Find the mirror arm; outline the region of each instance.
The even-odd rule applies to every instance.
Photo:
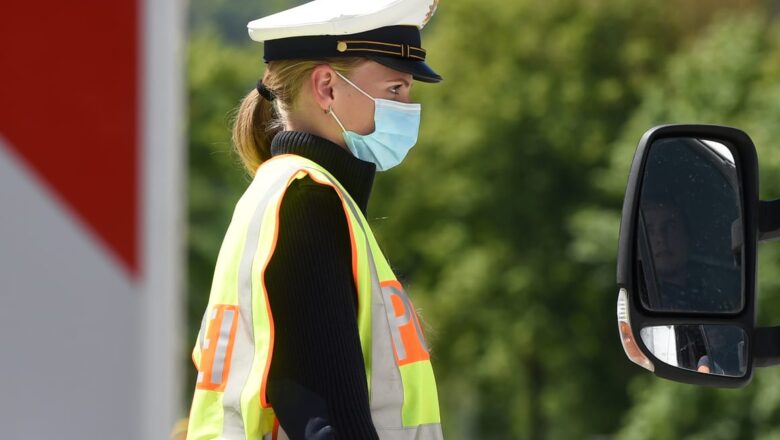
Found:
[[[754,338],[754,367],[767,367],[780,365],[780,327],[776,326],[774,327],[761,327],[755,329]]]
[[[766,241],[780,238],[780,199],[769,201],[759,201],[759,232],[758,241]]]

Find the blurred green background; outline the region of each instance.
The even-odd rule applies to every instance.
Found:
[[[699,122],[733,125],[748,131],[757,146],[761,169],[761,198],[780,198],[780,66],[780,1],[734,0],[712,1],[686,0],[444,0],[422,35],[429,62],[446,79],[438,85],[415,84],[412,98],[424,104],[420,141],[401,166],[378,177],[369,207],[369,219],[392,265],[412,296],[424,321],[439,385],[445,435],[449,439],[780,439],[780,369],[758,370],[751,385],[741,390],[707,389],[660,380],[626,360],[617,335],[615,265],[620,209],[630,161],[640,136],[649,127],[663,123]],[[302,3],[286,0],[191,0],[188,59],[189,103],[189,295],[187,347],[181,358],[189,374],[184,406],[189,407],[194,371],[188,359],[206,302],[217,253],[235,203],[249,182],[230,146],[232,112],[263,72],[262,45],[250,41],[244,28],[249,20]],[[759,325],[779,324],[780,305],[780,245],[760,246]]]

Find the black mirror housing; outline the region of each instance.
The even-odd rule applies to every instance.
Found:
[[[761,213],[774,207],[758,201],[758,172],[755,146],[749,136],[739,129],[714,125],[666,125],[652,128],[645,133],[639,142],[631,167],[622,210],[617,265],[617,287],[624,293],[619,308],[619,319],[625,320],[620,326],[626,353],[639,351],[647,358],[657,376],[676,381],[706,386],[739,387],[746,385],[751,380],[756,346],[755,314],[756,253],[760,230],[769,238],[780,235],[768,231],[775,222],[768,221],[769,215],[763,215],[761,229],[759,223]],[[653,253],[636,243],[648,243],[647,227],[640,206],[651,147],[665,141],[688,139],[711,141],[730,151],[731,168],[736,170],[732,183],[738,202],[735,209],[741,222],[728,222],[728,250],[733,252],[740,270],[739,281],[741,289],[740,306],[720,311],[705,309],[696,310],[653,308],[648,305],[646,273],[652,273],[653,285],[662,268],[639,267],[653,258]],[[696,346],[707,347],[706,353],[710,355],[710,348],[725,342],[714,333],[742,335],[739,344],[726,337],[733,350],[735,360],[738,356],[741,367],[736,374],[718,366],[722,373],[704,374],[714,365],[705,365],[706,370],[683,366],[677,361],[687,343],[689,348]],[[671,363],[667,354],[656,356],[659,352],[648,347],[653,337],[647,338],[648,329],[671,329],[671,336],[665,336],[677,350],[673,350],[675,358]],[[761,348],[767,346],[765,330],[759,334]],[[626,328],[630,324],[631,335],[625,334]],[[699,356],[710,361],[713,356]],[[693,333],[682,329],[698,329]],[[631,350],[625,344],[635,344]]]

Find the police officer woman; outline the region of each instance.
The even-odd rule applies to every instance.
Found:
[[[249,23],[250,37],[263,43],[267,68],[258,86],[243,99],[234,126],[233,141],[246,169],[255,177],[237,205],[218,258],[209,301],[193,356],[199,373],[187,431],[190,439],[442,439],[436,386],[426,344],[414,307],[382,254],[364,217],[375,173],[398,165],[417,140],[421,105],[410,103],[409,93],[413,80],[437,82],[442,79],[424,63],[425,53],[420,44],[420,31],[435,11],[437,0],[395,0],[359,1],[319,0]]]

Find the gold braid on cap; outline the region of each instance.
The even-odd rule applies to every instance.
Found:
[[[342,53],[347,52],[366,52],[383,55],[392,55],[398,57],[423,61],[425,60],[426,51],[422,48],[405,44],[365,40],[339,40],[336,47],[337,51]]]

